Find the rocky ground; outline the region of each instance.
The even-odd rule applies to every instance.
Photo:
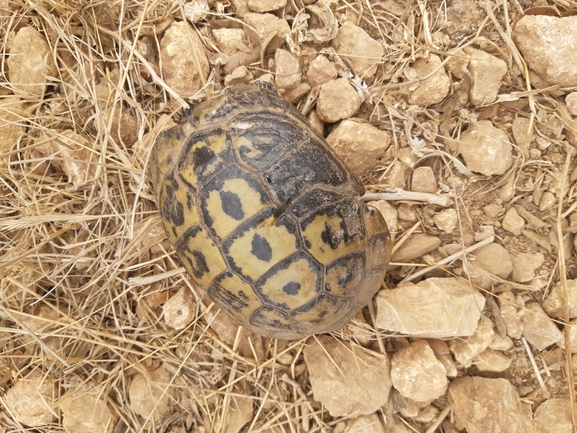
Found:
[[[577,351],[576,181],[577,111],[577,18],[566,2],[400,1],[251,0],[172,2],[16,2],[1,0],[2,82],[0,89],[0,431],[79,432],[355,432],[502,432],[569,433],[576,427],[573,353]],[[368,199],[383,212],[394,238],[394,251],[386,281],[373,303],[340,331],[295,342],[267,339],[237,327],[189,282],[163,232],[147,175],[149,151],[158,133],[172,124],[187,105],[219,92],[224,86],[257,79],[272,82],[281,94],[303,112],[366,185]]]

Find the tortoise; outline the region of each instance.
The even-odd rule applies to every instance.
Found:
[[[178,256],[194,283],[202,288],[219,308],[231,314],[237,323],[258,334],[283,339],[297,339],[313,334],[328,332],[344,325],[369,302],[381,286],[391,252],[389,230],[380,212],[362,201],[364,186],[332,150],[324,139],[295,107],[286,101],[266,82],[232,85],[218,95],[185,110],[177,125],[161,133],[156,140],[151,157],[151,176],[163,225]]]

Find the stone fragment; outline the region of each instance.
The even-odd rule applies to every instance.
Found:
[[[418,80],[418,83],[410,89],[409,98],[409,103],[426,107],[440,102],[448,95],[450,84],[450,80],[442,65],[442,62],[439,56],[433,54],[429,54],[428,58],[418,59],[412,66],[413,71],[409,79]]]
[[[253,411],[253,402],[248,389],[239,389],[236,396],[231,396],[231,398],[226,409],[226,413],[222,423],[223,426],[222,433],[237,433],[252,419]]]
[[[499,197],[503,202],[507,202],[511,201],[514,196],[516,192],[515,181],[515,176],[508,176],[504,182],[504,185],[498,189],[498,193]]]
[[[310,380],[315,400],[323,404],[333,417],[344,416],[367,415],[373,413],[387,402],[391,386],[390,371],[390,362],[387,356],[365,350],[360,347],[345,344],[327,335],[323,335],[314,339],[313,343],[306,346],[304,350],[304,359],[310,375]]]
[[[458,225],[458,215],[456,210],[451,208],[443,210],[433,215],[433,220],[436,226],[442,231],[446,233],[453,233]]]
[[[480,120],[461,134],[461,139],[459,145],[459,152],[465,161],[466,167],[470,170],[487,176],[504,174],[510,167],[512,163],[512,146],[506,133],[498,128],[495,128],[489,120]]]
[[[529,155],[529,148],[530,144],[533,140],[535,138],[532,129],[532,123],[529,118],[521,117],[517,117],[513,122],[511,130],[512,130],[513,137],[516,143],[527,158]]]
[[[225,343],[231,346],[238,344],[238,350],[241,355],[254,359],[255,353],[259,360],[264,356],[263,337],[241,327],[233,321],[232,317],[221,310],[214,311],[210,310],[206,312],[206,320],[209,324],[210,328],[214,330],[220,339]],[[236,343],[237,334],[239,333],[239,327],[241,332],[240,341]]]
[[[495,351],[508,351],[514,348],[514,344],[511,338],[507,336],[502,337],[498,334],[496,334],[493,340],[489,346],[489,348]]]
[[[34,96],[38,97],[43,95],[46,90],[46,86],[52,81],[56,80],[58,74],[54,59],[54,55],[51,51],[45,37],[32,27],[25,26],[21,28],[11,40],[8,40],[7,48],[9,53],[6,60],[8,66],[9,82],[15,94],[19,94],[25,99]]]
[[[540,211],[544,211],[552,208],[557,202],[557,200],[554,194],[548,191],[547,191],[542,194],[540,201],[539,199],[539,209]]]
[[[418,216],[414,206],[407,203],[400,203],[397,208],[397,211],[399,220],[410,222],[416,222]],[[420,235],[422,234],[417,234]]]
[[[379,328],[405,335],[417,336],[424,338],[453,338],[473,335],[476,328],[485,303],[485,298],[476,290],[458,278],[430,278],[416,284],[408,283],[391,290],[381,290],[376,297],[377,314],[375,325]]]
[[[492,204],[489,204],[483,208],[483,212],[490,218],[496,218],[502,213],[504,209],[502,205],[494,203],[490,203]]]
[[[528,118],[522,117],[518,117],[513,121],[512,128],[512,133],[516,143],[522,147],[526,147],[534,138],[533,130],[531,129],[532,121]]]
[[[10,152],[23,136],[25,132],[26,117],[24,110],[24,105],[20,98],[11,96],[0,99],[0,154]],[[6,159],[2,158],[0,160],[0,166],[5,165]]]
[[[442,340],[434,339],[429,339],[428,341],[430,346],[438,360],[442,363],[445,368],[446,376],[450,378],[453,378],[457,376],[458,372],[452,357],[450,351],[449,347],[446,341]]]
[[[249,11],[247,3],[247,0],[231,0],[231,4],[233,5],[235,13],[236,16],[240,18],[245,18],[245,17]]]
[[[510,292],[504,292],[499,295],[500,312],[504,322],[505,322],[507,335],[512,338],[517,340],[521,338],[524,327],[521,318],[520,308],[516,301],[515,296]]]
[[[35,149],[46,158],[52,161],[53,165],[59,168],[66,174],[68,181],[76,187],[83,186],[95,179],[98,157],[97,153],[93,151],[91,142],[83,136],[71,130],[66,130],[61,132],[51,131],[46,132],[51,135],[42,137],[41,144]]]
[[[441,243],[441,241],[438,237],[425,234],[412,234],[405,242],[393,255],[392,260],[395,262],[406,263],[421,257],[425,254],[437,249]]]
[[[68,390],[59,404],[63,417],[62,423],[64,430],[68,433],[88,432],[93,433],[111,433],[116,422],[117,416],[113,414],[107,405],[106,396],[101,393],[94,390],[81,389],[77,389]]]
[[[561,281],[554,285],[549,295],[542,304],[545,311],[552,317],[561,319],[564,318],[564,306],[567,305],[569,317],[568,318],[572,319],[577,317],[577,280],[573,279],[567,279],[565,289]]]
[[[494,102],[497,98],[497,93],[503,77],[507,71],[507,66],[506,62],[486,52],[468,47],[464,49],[465,53],[471,57],[469,68],[471,73],[472,81],[469,96],[471,103],[476,106],[488,105]]]
[[[512,255],[513,269],[513,280],[520,283],[531,282],[535,277],[536,270],[539,269],[544,262],[545,258],[542,253],[515,253]]]
[[[507,356],[501,352],[488,348],[478,355],[477,355],[473,361],[473,363],[479,372],[502,372],[506,370],[512,364],[512,359]]]
[[[311,124],[320,134],[324,136],[324,127],[325,123],[320,119],[316,111],[317,110],[311,110],[308,115],[308,119]]]
[[[184,3],[183,8],[184,16],[193,24],[197,23],[206,18],[210,11],[210,7],[207,0],[196,0]]]
[[[339,29],[337,34],[332,43],[338,54],[342,55],[345,60],[351,67],[354,73],[367,82],[371,82],[376,72],[378,63],[381,62],[385,52],[383,45],[379,42],[373,39],[361,28],[349,21],[345,21]]]
[[[247,3],[248,7],[251,11],[261,13],[265,12],[274,11],[285,7],[288,0],[248,0]]]
[[[504,229],[508,231],[517,236],[521,235],[522,230],[525,226],[525,222],[523,218],[518,215],[516,208],[512,207],[506,212],[502,221],[502,225]]]
[[[301,76],[299,58],[295,55],[288,51],[283,49],[277,49],[275,52],[275,83],[277,88],[288,90],[295,88],[301,82]]]
[[[545,400],[536,410],[534,416],[534,424],[536,429],[536,433],[571,433],[574,431],[572,421],[570,400],[551,398]]]
[[[489,238],[495,235],[495,233],[494,226],[490,225],[480,225],[476,231],[475,230],[474,238],[476,242],[480,242],[481,241]]]
[[[567,94],[565,98],[565,102],[569,111],[573,116],[577,116],[577,92],[572,92],[568,94]]]
[[[484,9],[479,3],[473,0],[459,0],[461,1],[448,3],[446,11],[447,14],[445,30],[451,40],[463,40],[472,36],[476,33],[486,16]]]
[[[536,433],[531,423],[531,415],[530,406],[523,404],[516,390],[508,380],[499,378],[495,379],[476,377],[465,377],[454,380],[449,387],[448,394],[449,401],[457,419],[465,428],[468,433]]]
[[[487,348],[492,341],[495,334],[493,328],[493,324],[489,318],[482,317],[480,322],[472,336],[451,340],[449,343],[449,347],[455,358],[462,366],[469,367],[475,357],[476,357]]]
[[[390,433],[385,428],[377,414],[375,413],[372,414],[360,416],[350,420],[347,420],[345,433],[361,432],[366,433]],[[336,433],[336,429],[332,431]]]
[[[171,379],[171,373],[162,365],[153,371],[149,371],[146,375],[142,373],[137,373],[133,378],[129,386],[128,393],[130,401],[130,405],[133,412],[147,419],[153,414],[155,420],[162,420],[166,414],[170,411],[170,402],[174,392],[170,385]]]
[[[492,243],[480,248],[474,252],[478,264],[489,273],[502,279],[506,279],[510,275],[513,270],[513,264],[510,253],[502,246],[496,243]]]
[[[390,166],[384,178],[384,182],[389,186],[393,188],[397,188],[406,189],[406,178],[407,166],[402,162],[397,160]]]
[[[328,82],[322,85],[317,102],[316,110],[320,118],[325,122],[333,123],[353,116],[359,109],[362,102],[360,97],[354,88],[349,83],[347,79],[343,78],[339,78]]]
[[[577,56],[575,56],[575,40],[577,40],[577,16],[572,16],[560,18],[552,16],[540,15],[525,15],[517,23],[513,32],[514,39],[530,68],[549,84],[564,87],[577,87]]]
[[[105,129],[109,132],[112,139],[117,143],[121,143],[128,147],[134,144],[138,137],[138,133],[139,123],[134,114],[128,109],[121,104],[114,106],[110,106],[110,101],[114,99],[115,88],[120,78],[120,73],[118,69],[112,69],[106,77],[102,78],[100,82],[95,87],[96,98],[104,119],[100,122],[96,122],[96,127],[100,129]],[[101,131],[102,136],[108,132]]]
[[[230,55],[234,54],[241,48],[245,48],[246,46],[245,39],[246,41],[246,34],[242,29],[238,28],[220,28],[212,30],[212,34],[216,44],[220,51]]]
[[[556,326],[552,319],[549,317],[538,303],[534,302],[534,303],[527,304],[522,318],[522,322],[524,326],[523,335],[530,344],[540,351],[545,349],[553,344],[560,342],[563,338],[563,335]]]
[[[360,311],[342,328],[344,333],[349,336],[351,340],[356,342],[364,347],[368,346],[371,342],[374,336],[374,332],[372,330],[370,326],[367,322],[362,311]]]
[[[345,119],[328,135],[327,141],[335,151],[353,172],[356,176],[363,177],[385,157],[385,153],[390,143],[391,137],[388,133],[379,129],[367,122],[359,119]]]
[[[183,287],[166,302],[163,307],[163,317],[166,324],[171,328],[179,330],[186,328],[194,319],[196,315],[195,304],[191,291],[187,287]]]
[[[398,149],[398,160],[408,167],[413,168],[419,161],[419,159],[410,146],[404,148]]]
[[[323,55],[318,55],[310,64],[307,73],[307,79],[312,88],[326,83],[329,81],[337,78],[338,74],[337,70],[335,65],[331,62]]]
[[[251,71],[245,66],[239,66],[226,76],[224,80],[225,82],[225,86],[228,86],[239,83],[245,83],[252,80],[254,77]]]
[[[414,417],[415,421],[426,424],[434,422],[438,417],[440,413],[439,409],[432,405],[427,405],[419,411],[418,415]]]
[[[434,352],[425,340],[421,340],[410,344],[410,345],[401,349],[393,355],[391,362],[391,377],[393,385],[403,397],[408,398],[417,402],[428,402],[437,398],[444,394],[447,388],[448,382],[445,369],[443,365],[435,356]]]
[[[35,370],[23,378],[17,380],[13,386],[6,391],[5,396],[5,403],[11,414],[17,422],[29,427],[39,427],[49,425],[53,420],[55,416],[55,408],[56,388],[54,382],[49,378],[43,375],[39,370]]]
[[[276,34],[268,42],[267,49],[267,53],[271,53],[282,46],[286,41],[286,37],[290,32],[290,27],[285,19],[281,19],[270,13],[255,13],[249,12],[244,15],[245,32],[250,37],[254,44],[261,45],[267,41],[271,34]]]
[[[163,72],[163,76],[167,84],[182,96],[192,96],[201,88],[209,73],[209,65],[204,46],[197,33],[187,22],[177,22],[175,21],[166,31],[160,43],[160,57],[162,61]]]
[[[437,192],[438,185],[436,180],[435,175],[431,167],[427,166],[424,166],[415,168],[412,175],[411,190],[413,191],[429,193],[433,194]]]
[[[398,231],[398,227],[397,212],[394,206],[388,202],[383,200],[379,200],[381,201],[367,202],[367,205],[370,205],[378,209],[383,216],[386,222],[391,235],[392,240],[394,240]]]
[[[569,332],[569,336],[571,348],[571,352],[573,353],[577,353],[577,319],[573,319],[575,320],[570,321]]]

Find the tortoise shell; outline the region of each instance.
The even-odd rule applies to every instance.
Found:
[[[196,285],[204,289],[217,306],[231,314],[239,324],[259,334],[278,338],[291,339],[333,330],[343,325],[368,303],[381,286],[390,254],[390,236],[386,223],[378,210],[366,205],[360,200],[365,188],[330,148],[324,139],[295,108],[264,83],[233,85],[219,95],[188,109],[176,126],[160,134],[153,149],[151,159],[152,179],[163,224],[179,258]]]

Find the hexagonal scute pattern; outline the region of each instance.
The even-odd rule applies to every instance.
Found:
[[[380,287],[390,255],[390,238],[386,224],[378,211],[365,205],[360,199],[364,188],[299,112],[263,83],[256,85],[235,85],[217,97],[196,105],[185,112],[179,124],[160,135],[153,150],[151,172],[165,229],[181,260],[194,282],[208,293],[218,306],[233,316],[238,323],[260,334],[290,339],[329,331],[343,325],[367,303]]]

